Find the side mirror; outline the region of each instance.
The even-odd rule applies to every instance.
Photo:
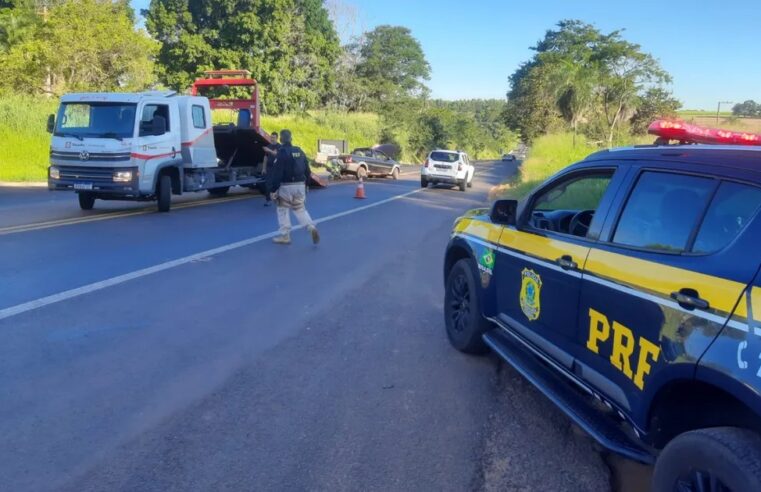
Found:
[[[158,115],[154,115],[152,122],[152,129],[151,133],[155,136],[159,136],[165,134],[167,130],[167,123],[165,118]]]
[[[517,225],[517,216],[518,200],[513,200],[504,199],[502,200],[497,200],[494,204],[491,211],[490,216],[491,221],[496,224],[507,225]]]
[[[55,128],[55,116],[54,114],[50,114],[47,119],[47,132],[49,133],[53,133]]]

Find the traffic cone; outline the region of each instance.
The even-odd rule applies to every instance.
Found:
[[[361,177],[357,186],[356,191],[354,198],[357,199],[364,199],[366,198],[363,180]]]

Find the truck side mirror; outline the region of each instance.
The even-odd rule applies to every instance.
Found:
[[[49,133],[53,133],[55,128],[55,116],[54,114],[50,114],[47,119],[47,132]]]
[[[165,118],[159,115],[154,115],[152,122],[152,129],[151,133],[155,136],[159,136],[165,134],[167,130],[167,123]]]
[[[517,216],[518,200],[512,200],[504,199],[502,200],[497,200],[492,207],[490,214],[490,218],[493,223],[503,225],[517,225]]]

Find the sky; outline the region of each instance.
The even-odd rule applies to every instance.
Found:
[[[643,50],[652,54],[673,77],[671,89],[686,109],[716,110],[718,101],[741,102],[748,99],[761,100],[761,0],[733,0],[726,2],[702,0],[533,0],[328,0],[339,14],[337,24],[342,40],[381,24],[406,25],[420,42],[432,69],[431,79],[428,83],[434,98],[453,99],[480,98],[504,98],[509,88],[508,76],[532,56],[531,47],[561,19],[577,19],[593,24],[604,32],[624,29],[624,39],[641,45]],[[149,0],[131,0],[135,9],[145,8]]]

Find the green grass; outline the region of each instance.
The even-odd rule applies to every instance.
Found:
[[[47,174],[50,136],[46,130],[46,122],[48,114],[55,112],[57,104],[56,100],[42,100],[33,98],[16,96],[8,97],[0,97],[0,181],[45,181]]]
[[[317,152],[318,139],[330,139],[347,140],[350,148],[372,146],[376,144],[380,133],[380,125],[379,118],[376,114],[366,113],[349,113],[325,111],[312,111],[301,115],[263,116],[261,123],[263,129],[268,133],[288,129],[292,132],[294,143],[304,149],[308,156],[314,158]],[[229,111],[216,111],[213,118],[215,123],[229,122],[234,121],[234,115]]]
[[[0,181],[46,181],[49,154],[50,136],[46,131],[46,120],[48,115],[56,111],[58,101],[37,98],[18,96],[2,96],[0,100]],[[270,132],[287,128],[293,132],[295,143],[303,148],[312,159],[317,154],[317,139],[347,139],[351,148],[376,145],[380,130],[379,118],[376,114],[315,111],[304,115],[264,116],[261,124],[266,131]],[[213,118],[216,123],[234,120],[234,115],[227,111],[215,111]]]
[[[492,191],[491,196],[496,197],[519,199],[525,196],[548,178],[570,165],[582,160],[588,155],[600,150],[600,147],[591,144],[582,136],[577,136],[575,144],[572,133],[557,133],[543,136],[536,139],[531,146],[528,157],[521,165],[516,175],[509,181],[497,187]],[[643,136],[641,137],[633,137],[620,142],[615,142],[617,146],[652,143],[653,137]]]
[[[682,118],[701,116],[716,116],[716,111],[706,110],[681,110],[677,112],[678,116]],[[731,117],[732,115],[731,111],[723,111],[719,113],[721,117]]]

